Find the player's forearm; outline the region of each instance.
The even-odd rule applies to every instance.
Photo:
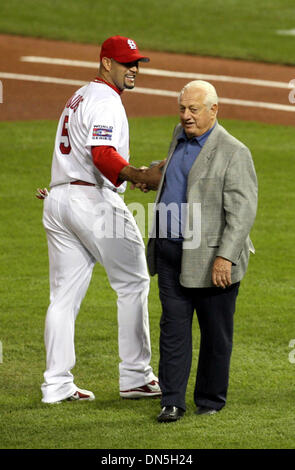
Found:
[[[139,169],[129,165],[123,168],[119,174],[119,178],[123,181],[128,181],[134,184],[146,184],[149,189],[157,190],[162,176],[161,166],[156,166],[152,168],[146,169]]]
[[[144,174],[142,169],[139,169],[130,165],[127,166],[126,166],[120,171],[119,175],[119,179],[122,181],[128,181],[136,184],[137,183],[144,183]]]

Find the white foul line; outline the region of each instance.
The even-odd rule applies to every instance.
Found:
[[[176,78],[195,79],[199,79],[235,83],[239,83],[247,85],[261,86],[265,87],[284,88],[282,89],[290,88],[289,84],[285,82],[247,78],[243,77],[236,77],[230,76],[183,72],[163,70],[144,67],[140,69],[140,74]],[[75,60],[56,58],[33,56],[23,56],[19,59],[24,62],[39,63],[54,65],[71,66],[77,67],[92,68],[98,69],[100,63],[96,62]]]
[[[53,77],[31,75],[0,72],[0,79],[8,79],[26,81],[30,81],[55,84],[68,85],[80,87],[86,85],[88,81],[77,80]],[[263,108],[281,111],[295,112],[295,106],[284,105],[276,103],[260,102],[226,98],[219,98],[219,103],[249,107]],[[133,90],[125,90],[134,93],[139,93],[143,94],[160,96],[177,98],[179,92],[173,91],[138,87]]]
[[[286,35],[295,36],[295,29],[291,29],[289,30],[278,30],[275,32],[279,35]]]
[[[234,99],[226,98],[219,97],[218,99],[219,103],[249,107],[253,107],[271,109],[281,111],[295,112],[295,106],[284,105],[277,103],[259,102],[255,101]],[[160,90],[148,88],[144,88],[136,87],[130,92],[135,93],[141,93],[145,94],[162,96],[173,97],[178,98],[179,92],[170,91],[166,90]]]
[[[7,79],[19,80],[28,81],[33,81],[38,82],[49,83],[62,84],[67,85],[82,86],[88,83],[89,82],[79,80],[67,79],[53,77],[39,76],[23,74],[8,73],[4,72],[0,72],[0,78]]]

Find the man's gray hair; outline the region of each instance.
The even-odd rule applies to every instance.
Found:
[[[181,90],[178,98],[178,102],[180,102],[181,97],[185,90],[189,88],[194,88],[200,90],[204,90],[205,94],[205,98],[204,102],[207,106],[209,110],[213,104],[218,104],[218,96],[215,87],[210,83],[206,81],[200,80],[193,80],[185,85],[182,90]]]

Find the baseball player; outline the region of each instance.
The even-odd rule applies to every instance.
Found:
[[[161,177],[161,164],[149,169],[138,169],[129,165],[129,131],[127,118],[120,96],[124,89],[132,89],[135,85],[139,62],[148,62],[149,58],[141,56],[134,40],[119,36],[113,36],[106,40],[101,47],[99,74],[92,82],[76,91],[66,104],[58,124],[53,155],[50,192],[40,191],[38,197],[44,198],[43,223],[47,234],[50,275],[50,304],[47,312],[45,326],[46,367],[44,381],[41,387],[43,403],[57,403],[67,400],[93,400],[96,396],[90,391],[82,389],[75,384],[71,370],[75,364],[74,330],[79,308],[88,288],[94,265],[98,262],[104,266],[111,286],[117,294],[118,337],[120,362],[119,367],[120,396],[129,398],[152,397],[161,395],[159,384],[150,364],[151,354],[147,300],[149,288],[149,279],[146,264],[144,243],[138,228],[120,193],[124,193],[127,180],[134,184],[143,183],[150,189],[156,189]]]

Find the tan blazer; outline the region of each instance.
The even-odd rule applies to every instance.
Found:
[[[211,273],[214,260],[217,255],[232,261],[232,283],[240,281],[246,273],[250,251],[255,252],[249,236],[250,231],[255,219],[257,207],[257,179],[251,153],[246,146],[231,135],[217,122],[192,167],[188,176],[187,193],[188,210],[187,214],[182,256],[182,268],[180,278],[181,284],[186,287],[213,287]],[[156,226],[154,218],[147,248],[147,260],[150,274],[154,276],[157,272],[155,252],[155,240]],[[155,201],[155,207],[160,198],[165,178],[166,170],[177,144],[177,139],[183,128],[178,124],[175,128],[166,163]]]

